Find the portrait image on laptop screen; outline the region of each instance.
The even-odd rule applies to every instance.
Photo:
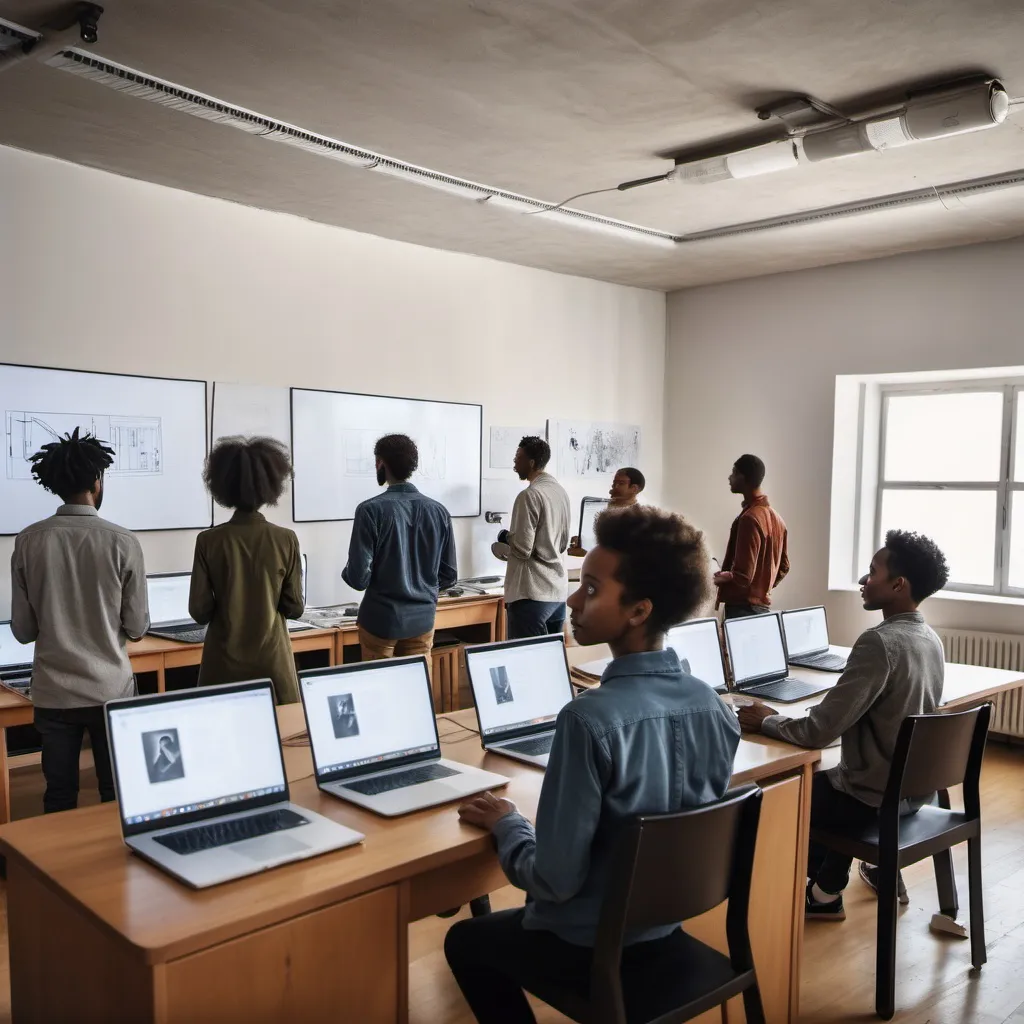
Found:
[[[171,700],[108,705],[109,738],[113,754],[120,811],[125,827],[164,819],[168,827],[182,817],[215,808],[224,815],[244,808],[248,800],[286,792],[284,769],[280,751],[272,690],[269,685],[232,692],[215,692],[208,695],[189,693],[189,699]]]
[[[685,671],[713,688],[723,690],[726,686],[717,619],[699,619],[671,628],[666,639],[667,645],[676,651]]]
[[[440,750],[425,660],[416,658],[385,663],[379,661],[350,666],[336,672],[322,671],[300,678],[316,775],[325,776],[373,764],[382,769],[406,757]]]
[[[33,662],[34,654],[34,643],[22,644],[14,638],[10,622],[0,622],[0,671],[8,668],[29,665]]]
[[[773,675],[785,678],[787,671],[787,662],[779,617],[774,614],[761,614],[726,620],[725,625],[734,681],[738,688],[745,682]]]
[[[824,606],[782,612],[787,649],[790,657],[798,657],[815,652],[826,651],[829,647],[829,642],[826,617]]]
[[[147,575],[147,590],[151,623],[154,627],[179,623],[187,623],[192,621],[188,608],[191,573],[179,573]]]
[[[572,699],[573,694],[566,663],[564,644],[560,634],[528,641],[487,645],[466,650],[467,667],[470,673],[482,738],[493,737],[530,726],[553,723],[562,707]]]

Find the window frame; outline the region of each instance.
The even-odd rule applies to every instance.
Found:
[[[924,382],[917,384],[880,384],[880,410],[873,532],[877,550],[882,547],[881,525],[882,505],[886,490],[996,492],[996,515],[992,586],[951,582],[944,590],[958,593],[1020,598],[1024,596],[1024,587],[1009,586],[1009,568],[1013,497],[1019,493],[1024,494],[1024,480],[1014,481],[1018,427],[1017,416],[1019,410],[1024,414],[1024,397],[1024,377],[998,377]],[[892,397],[1002,392],[1003,408],[1000,442],[999,478],[995,481],[901,481],[885,479],[886,444],[889,402]]]

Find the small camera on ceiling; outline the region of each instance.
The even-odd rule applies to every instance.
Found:
[[[92,44],[96,43],[98,39],[98,21],[104,10],[102,6],[92,3],[83,2],[76,5],[75,16],[80,28],[81,38],[85,43]]]

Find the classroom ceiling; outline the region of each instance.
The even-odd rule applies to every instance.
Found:
[[[671,154],[766,131],[753,109],[767,101],[800,92],[848,110],[866,96],[898,99],[905,89],[979,71],[1000,77],[1012,97],[1024,97],[1024,4],[999,0],[577,0],[106,0],[94,54],[211,96],[390,157],[548,202],[671,168]],[[0,142],[135,178],[405,241],[611,281],[665,290],[897,253],[1024,235],[1024,187],[887,212],[675,246],[668,251],[503,211],[339,163],[145,102],[28,59],[0,75]],[[751,178],[698,186],[664,183],[577,200],[573,207],[679,235],[1024,168],[1024,107],[1018,107],[1004,125],[983,132]],[[0,17],[30,27],[43,24],[55,5],[38,0],[0,0]]]

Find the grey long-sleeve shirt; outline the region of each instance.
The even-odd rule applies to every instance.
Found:
[[[508,533],[509,552],[504,591],[505,601],[530,600],[548,602],[566,601],[568,588],[567,576],[562,557],[568,547],[571,529],[571,509],[568,494],[553,476],[543,471],[515,498]]]
[[[770,717],[762,724],[763,733],[808,748],[825,747],[841,736],[841,763],[827,773],[833,786],[868,805],[879,808],[885,790],[898,733],[906,716],[933,713],[940,703],[944,679],[944,654],[941,641],[919,612],[894,615],[860,635],[850,653],[846,670],[820,703],[804,718]]]
[[[134,678],[126,648],[126,640],[142,638],[149,626],[146,574],[140,543],[130,531],[100,518],[92,506],[62,505],[54,516],[29,526],[17,536],[12,560],[12,633],[21,643],[36,642],[32,676],[32,697],[36,706],[44,708],[70,708],[94,706],[111,699],[134,695]]]

